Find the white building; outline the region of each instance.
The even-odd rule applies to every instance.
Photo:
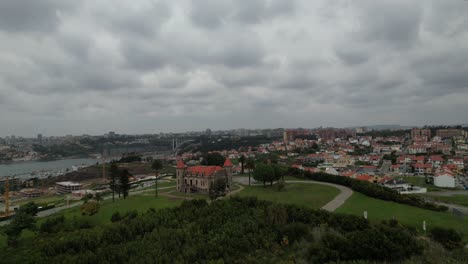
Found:
[[[79,183],[72,182],[68,181],[64,182],[57,182],[56,185],[57,193],[60,194],[72,193],[73,191],[80,190],[82,185]]]
[[[441,172],[443,173],[439,173],[434,176],[434,185],[440,187],[448,187],[453,188],[456,186],[455,183],[455,178],[452,173],[448,172]]]

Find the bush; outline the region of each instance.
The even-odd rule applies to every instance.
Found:
[[[114,212],[111,217],[111,222],[116,222],[121,220],[122,218],[119,212]]]
[[[59,231],[63,226],[65,221],[65,217],[63,216],[58,216],[58,217],[46,219],[44,223],[42,223],[39,229],[40,232],[43,233],[55,233]]]
[[[98,203],[94,201],[90,201],[90,202],[85,203],[81,206],[80,210],[82,215],[91,216],[97,213],[99,209],[99,205]]]
[[[287,185],[283,182],[281,181],[277,183],[276,186],[277,191],[278,191],[280,192],[285,190],[286,186]]]
[[[462,235],[453,229],[451,228],[446,228],[436,227],[429,230],[429,236],[434,240],[438,242],[443,245],[446,249],[451,250],[463,247],[462,239]]]

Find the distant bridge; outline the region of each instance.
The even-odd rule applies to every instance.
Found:
[[[197,139],[193,137],[179,137],[175,136],[171,137],[155,139],[148,143],[139,143],[126,146],[114,146],[110,145],[104,146],[104,156],[122,155],[128,153],[135,152],[139,153],[144,152],[168,152],[177,153],[182,147],[188,143],[197,141]]]

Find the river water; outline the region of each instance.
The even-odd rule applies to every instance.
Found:
[[[32,172],[51,171],[64,171],[67,169],[72,170],[72,166],[87,166],[95,164],[101,160],[95,159],[86,159],[68,159],[52,161],[36,162],[22,162],[6,164],[0,164],[0,176],[16,176],[22,179],[26,179],[30,177]]]

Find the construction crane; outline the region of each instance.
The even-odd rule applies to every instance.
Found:
[[[4,216],[7,217],[10,215],[10,209],[9,211],[10,206],[10,202],[9,187],[9,179],[8,175],[5,179],[4,197],[5,207],[5,211]]]
[[[103,165],[102,170],[103,180],[105,183],[106,179],[106,175],[105,175],[106,173],[105,162],[106,164],[105,159],[103,155],[102,159],[103,157],[102,162]]]

